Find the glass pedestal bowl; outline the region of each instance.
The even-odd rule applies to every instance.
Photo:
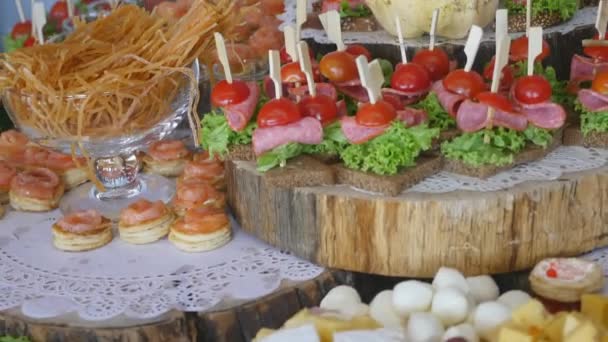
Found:
[[[81,156],[89,156],[89,167],[103,187],[98,188],[92,181],[71,190],[64,195],[60,203],[60,209],[65,213],[86,209],[96,209],[103,215],[113,220],[118,218],[121,209],[140,198],[167,202],[173,197],[175,190],[174,181],[161,176],[148,174],[140,175],[141,162],[138,154],[155,141],[161,140],[171,134],[187,115],[192,105],[192,93],[198,91],[199,65],[197,60],[192,67],[195,83],[183,73],[175,72],[126,88],[137,96],[123,97],[121,91],[100,93],[93,90],[89,94],[67,95],[62,97],[37,94],[27,94],[14,89],[4,90],[2,100],[9,116],[17,128],[37,144],[68,154],[75,153]],[[62,116],[66,120],[56,127],[52,122],[37,122],[36,118],[55,115],[58,110],[70,112],[70,116]],[[79,122],[78,115],[88,118],[86,126]],[[110,117],[107,110],[118,114]],[[79,138],[78,126],[82,132]],[[66,134],[59,133],[67,130]]]

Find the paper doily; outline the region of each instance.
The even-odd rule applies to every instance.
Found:
[[[520,165],[484,180],[455,174],[447,172],[442,172],[427,178],[405,192],[444,193],[458,190],[473,191],[495,191],[502,190],[527,181],[548,181],[557,179],[565,173],[577,172],[599,168],[608,164],[608,150],[602,149],[587,148],[576,146],[561,146],[541,160]]]
[[[104,320],[123,314],[130,317],[143,319],[156,317],[173,309],[185,311],[203,311],[213,307],[225,299],[255,299],[275,291],[283,280],[302,281],[314,278],[321,274],[323,269],[263,243],[235,228],[234,241],[219,249],[204,253],[192,254],[181,252],[171,245],[166,239],[153,244],[141,246],[130,245],[115,237],[109,245],[93,251],[78,253],[68,253],[57,250],[52,246],[51,224],[62,215],[58,211],[38,214],[10,211],[0,222],[0,311],[20,306],[24,315],[34,318],[51,318],[74,312],[87,321]]]

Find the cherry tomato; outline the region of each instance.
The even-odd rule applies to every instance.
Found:
[[[412,62],[423,66],[428,69],[432,80],[435,81],[442,79],[449,73],[450,69],[450,64],[448,56],[443,49],[439,48],[434,48],[432,51],[427,49],[419,50],[415,55]]]
[[[31,35],[32,27],[31,21],[26,21],[22,22],[16,23],[11,32],[11,36],[14,40],[20,37],[28,37]]]
[[[528,39],[525,35],[512,42],[510,49],[510,59],[514,61],[518,61],[527,60],[528,56]],[[542,49],[541,53],[534,61],[542,61],[549,56],[551,52],[549,44],[543,39],[542,45]]]
[[[499,88],[504,89],[510,88],[514,80],[514,72],[512,66],[506,64],[503,68]],[[484,78],[489,81],[492,81],[493,74],[495,62],[494,57],[484,70],[483,75]]]
[[[472,98],[477,94],[487,89],[484,79],[477,73],[473,71],[468,72],[463,69],[458,69],[449,73],[443,80],[444,87],[452,92]]]
[[[66,1],[62,0],[58,0],[52,7],[49,14],[50,18],[59,23],[59,24],[63,23],[63,21],[69,17],[68,7]]]
[[[608,61],[608,47],[585,47],[583,51],[584,51],[585,55],[586,55],[600,61]],[[595,40],[599,39],[599,34],[596,33],[593,38]],[[608,39],[608,34],[607,32],[604,39]]]
[[[525,76],[518,79],[514,85],[514,97],[520,102],[527,104],[533,104],[545,102],[551,98],[552,92],[551,85],[544,77],[537,75],[530,76]]]
[[[396,111],[392,104],[384,100],[379,100],[374,104],[370,103],[366,103],[360,106],[355,118],[358,124],[370,127],[374,127],[386,125],[393,121],[397,115]]]
[[[291,63],[284,65],[281,69],[280,73],[282,82],[287,83],[294,83],[298,82],[305,83],[306,81],[306,76],[301,70],[299,62],[291,62]]]
[[[290,56],[287,52],[285,47],[282,47],[280,51],[280,56],[281,64],[287,64],[293,62],[293,61]],[[314,58],[313,53],[311,49],[309,49],[309,54],[311,61],[314,61]]]
[[[337,108],[336,104],[331,97],[322,94],[318,94],[314,97],[311,96],[303,98],[298,104],[298,106],[302,116],[306,117],[307,116],[313,117],[319,120],[324,125],[331,123],[336,120],[337,114]]]
[[[36,41],[34,37],[33,36],[29,36],[25,41],[23,46],[26,47],[30,47],[35,45]]]
[[[406,92],[417,92],[427,90],[431,85],[431,78],[429,72],[422,65],[411,63],[401,64],[400,65],[393,74],[391,81],[391,87],[394,89]]]
[[[343,51],[335,51],[325,55],[320,62],[319,68],[322,75],[331,81],[340,83],[341,82],[346,82],[358,78],[358,70],[356,64],[355,57],[348,53]]]
[[[508,98],[504,96],[497,93],[494,93],[487,91],[486,92],[482,92],[476,95],[476,99],[481,103],[488,105],[488,106],[508,112],[513,112],[514,110],[512,103],[510,102]]]
[[[596,75],[594,80],[593,80],[591,88],[595,91],[599,93],[606,94],[608,94],[608,72],[601,72]]]
[[[369,50],[362,45],[358,44],[351,44],[353,45],[348,45],[346,48],[346,52],[354,56],[355,58],[361,55],[365,56],[368,61],[372,60],[371,52],[370,54]]]
[[[249,95],[250,91],[246,83],[242,81],[238,80],[233,80],[232,84],[228,83],[225,79],[216,84],[211,93],[211,101],[213,105],[217,107],[221,107],[229,105],[236,104],[243,102]]]
[[[299,120],[302,116],[298,107],[295,103],[286,98],[281,98],[279,99],[272,99],[263,106],[258,114],[257,121],[258,126],[262,128],[285,125]]]

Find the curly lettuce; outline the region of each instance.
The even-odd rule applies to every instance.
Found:
[[[266,152],[257,158],[257,170],[260,172],[265,172],[276,167],[283,167],[287,162],[290,159],[300,155],[304,152],[304,144],[294,143],[289,143],[277,147],[271,150]]]
[[[5,52],[9,53],[13,51],[23,47],[25,42],[28,38],[25,36],[15,38],[15,39],[11,37],[10,33],[9,35],[4,36],[4,44]]]
[[[368,17],[372,16],[372,12],[366,5],[362,4],[352,7],[351,6],[348,0],[343,0],[340,4],[340,8],[339,13],[341,18],[354,17],[354,18],[361,17]]]
[[[574,106],[576,111],[580,113],[581,127],[581,131],[584,136],[588,136],[591,132],[604,133],[608,132],[608,112],[592,112],[588,110],[578,101],[576,101]]]
[[[504,166],[513,163],[515,155],[523,150],[529,142],[530,143],[545,148],[551,143],[553,138],[550,131],[530,125],[525,131],[518,131],[500,127],[489,130],[482,130],[472,133],[465,133],[457,137],[450,141],[444,142],[441,147],[441,151],[447,158],[464,162],[466,164],[476,167],[487,165]]]
[[[443,131],[443,130],[456,127],[456,120],[446,112],[440,103],[437,96],[434,92],[430,92],[424,99],[413,106],[415,108],[423,110],[428,114],[429,122],[429,127],[434,128],[438,128]]]
[[[420,125],[408,128],[401,122],[394,122],[383,134],[370,140],[370,141],[360,144],[351,144],[341,151],[340,156],[346,166],[353,169],[375,173],[381,175],[393,175],[405,168],[415,165],[416,159],[422,151],[427,150],[431,147],[432,142],[439,134],[439,128],[430,128],[425,125]]]
[[[251,143],[253,132],[257,126],[254,119],[249,123],[243,131],[237,132],[233,131],[228,124],[226,117],[221,111],[213,111],[203,116],[201,123],[201,131],[199,139],[202,147],[212,155],[217,155],[224,156],[228,153],[230,146],[237,145],[246,145]]]
[[[573,17],[578,7],[578,3],[577,0],[534,0],[532,3],[532,15],[535,16],[544,13],[559,13],[562,20],[567,20]],[[506,0],[505,4],[510,14],[526,14],[526,0]]]
[[[323,140],[320,144],[314,145],[303,145],[303,152],[308,154],[331,155],[337,155],[348,145],[348,141],[342,133],[341,126],[339,122],[335,122],[331,124],[324,127],[324,136]]]

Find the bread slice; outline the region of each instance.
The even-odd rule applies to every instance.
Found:
[[[332,164],[337,163],[341,160],[340,159],[339,155],[335,154],[310,154],[311,157],[325,164]]]
[[[264,173],[264,182],[268,185],[283,188],[310,187],[324,185],[330,185],[335,184],[335,173],[331,166],[329,166],[310,156],[303,155],[290,160],[284,167],[272,169]]]
[[[431,156],[423,156],[419,157],[416,165],[405,169],[395,175],[388,176],[378,175],[373,173],[350,169],[342,164],[337,164],[333,166],[336,171],[337,183],[350,185],[356,188],[377,193],[381,193],[390,196],[396,196],[406,189],[416,184],[426,178],[440,171],[443,165],[443,159],[440,155],[436,154]]]
[[[563,144],[568,146],[575,145],[598,148],[608,148],[608,132],[592,132],[586,136],[583,135],[581,130],[579,126],[573,126],[565,129],[564,132]]]
[[[252,161],[256,160],[252,145],[248,144],[249,145],[234,145],[230,147],[226,160],[235,160]]]
[[[554,131],[552,143],[547,148],[543,148],[532,144],[530,144],[522,151],[515,156],[513,163],[503,166],[498,166],[490,165],[478,167],[469,165],[459,160],[455,160],[446,158],[445,167],[445,171],[477,178],[485,179],[495,175],[501,172],[512,168],[517,165],[541,159],[561,145],[563,134],[563,129]]]

